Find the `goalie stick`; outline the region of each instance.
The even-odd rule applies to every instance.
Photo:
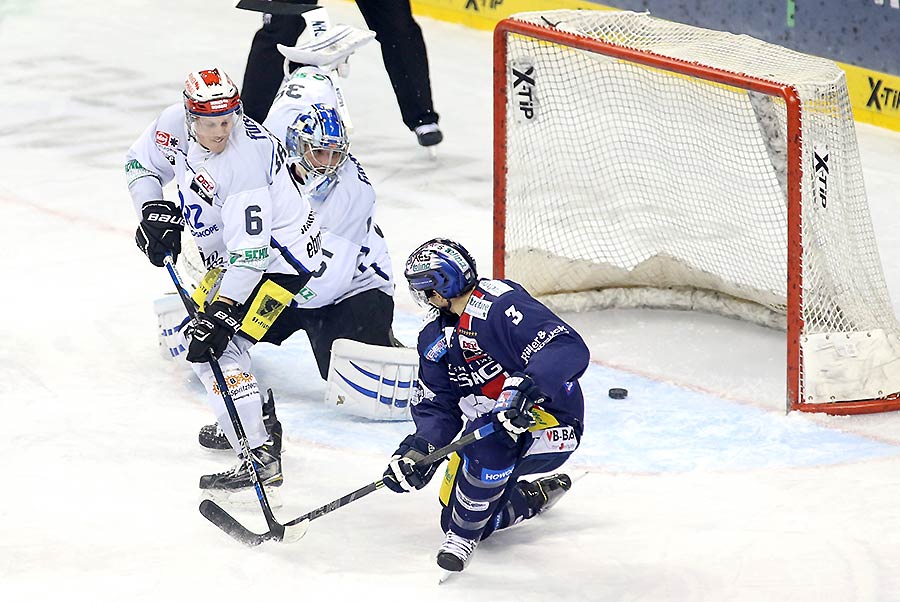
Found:
[[[256,466],[253,461],[248,441],[222,371],[220,366],[211,349],[208,360],[217,385],[221,393],[230,419],[240,444],[240,459],[248,464],[252,481],[272,538],[280,539],[294,537],[293,529],[302,529],[305,533],[305,527],[293,527],[290,532],[286,526],[280,524],[275,518],[264,489],[259,479]],[[164,260],[164,264],[189,315],[192,319],[196,317],[197,309],[185,288],[173,262],[171,254],[167,254]],[[203,503],[200,509],[203,514]],[[302,537],[302,532],[297,538]]]
[[[282,541],[290,543],[297,541],[305,535],[309,522],[361,498],[385,486],[382,478],[367,485],[281,525],[277,524],[274,530],[271,524],[268,532],[261,534],[254,533],[241,524],[217,504],[209,499],[200,503],[200,512],[209,520],[233,538],[249,546],[255,546],[269,540]],[[478,440],[495,432],[495,425],[491,422],[418,460],[414,465],[418,468],[428,466],[443,459],[453,453]]]

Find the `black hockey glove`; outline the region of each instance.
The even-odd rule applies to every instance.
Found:
[[[173,261],[177,261],[177,257],[181,250],[181,235],[184,228],[184,221],[180,211],[171,201],[156,200],[144,203],[142,207],[142,219],[136,231],[135,240],[138,247],[149,259],[152,264],[158,267],[163,267],[166,253],[172,253]]]
[[[492,411],[492,420],[498,432],[504,431],[509,435],[509,439],[503,438],[510,445],[517,443],[519,435],[527,431],[535,422],[531,412],[532,407],[544,397],[533,381],[527,374],[517,372],[508,377],[505,381],[501,392]]]
[[[212,303],[202,312],[198,312],[195,318],[186,326],[185,335],[189,340],[189,345],[186,357],[187,361],[195,363],[209,362],[209,351],[212,350],[216,360],[222,355],[231,339],[241,326],[239,306],[229,305],[220,300]]]
[[[435,450],[435,447],[424,439],[411,434],[406,437],[395,452],[383,476],[383,483],[391,490],[398,493],[408,492],[414,489],[418,490],[424,487],[432,478],[440,462],[436,462],[426,467],[416,468],[414,463]]]

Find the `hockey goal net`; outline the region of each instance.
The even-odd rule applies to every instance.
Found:
[[[844,73],[833,62],[799,53],[749,37],[691,27],[632,12],[560,10],[518,14],[500,23],[495,31],[495,111],[494,276],[514,278],[556,310],[575,310],[600,307],[662,307],[707,310],[787,329],[787,408],[841,414],[900,410],[900,329],[890,304],[873,233]]]

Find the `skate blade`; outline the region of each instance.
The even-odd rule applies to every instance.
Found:
[[[259,506],[259,500],[254,487],[250,487],[236,490],[201,490],[200,497],[200,501],[208,499],[222,506],[227,505],[241,509],[255,507]],[[283,504],[277,487],[265,487],[266,497],[269,503],[270,507],[274,509],[281,508]]]
[[[450,571],[442,569],[438,581],[439,585],[444,583],[454,575],[458,574],[459,572]]]
[[[428,147],[425,147],[428,154],[428,158],[432,161],[436,161],[438,157],[437,150],[437,145],[433,145]]]

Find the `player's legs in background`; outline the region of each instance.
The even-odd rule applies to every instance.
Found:
[[[369,28],[376,32],[376,38],[381,46],[384,63],[396,95],[404,124],[411,130],[415,131],[417,127],[437,124],[439,115],[434,111],[426,47],[421,29],[412,16],[409,0],[357,0],[357,4]],[[440,139],[430,144],[436,144]]]
[[[278,51],[276,45],[281,44],[292,46],[296,43],[298,37],[305,27],[305,21],[302,15],[272,15],[271,20],[263,25],[254,36],[248,56],[243,82],[240,90],[245,114],[259,123],[263,122],[284,76],[283,67],[284,58]],[[315,4],[318,0],[307,0],[306,4]]]

